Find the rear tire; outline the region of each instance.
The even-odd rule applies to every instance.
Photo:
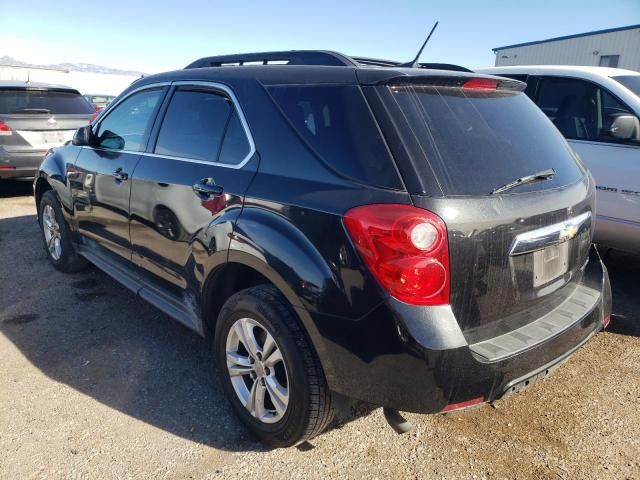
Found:
[[[330,393],[317,355],[291,306],[274,286],[262,285],[238,292],[225,303],[218,318],[214,343],[215,354],[224,388],[234,410],[242,422],[259,440],[273,447],[286,447],[298,444],[319,434],[325,429],[334,417]],[[244,342],[251,344],[255,341],[254,347],[245,347]],[[269,362],[278,356],[278,363]]]
[[[45,249],[48,258],[51,264],[58,270],[68,273],[76,272],[85,269],[88,263],[84,258],[77,254],[73,246],[71,237],[71,233],[65,220],[59,203],[54,191],[48,190],[42,195],[39,206],[38,216]]]

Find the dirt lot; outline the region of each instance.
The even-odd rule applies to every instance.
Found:
[[[268,451],[252,440],[235,419],[212,373],[212,366],[201,339],[95,269],[77,275],[63,275],[48,265],[37,226],[30,184],[0,183],[0,478],[262,478],[474,478],[640,478],[640,270],[640,259],[612,251],[607,257],[614,293],[614,314],[610,331],[599,334],[551,378],[497,405],[462,414],[447,416],[408,415],[415,427],[410,434],[398,437],[386,424],[379,408],[324,434],[302,448]]]

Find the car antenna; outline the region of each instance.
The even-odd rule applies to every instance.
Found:
[[[413,61],[412,61],[398,65],[398,67],[403,67],[414,68],[419,67],[418,61],[421,54],[425,47],[429,41],[439,22],[436,21],[429,34]]]

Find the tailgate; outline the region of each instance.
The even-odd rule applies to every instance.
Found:
[[[471,198],[436,199],[422,196],[413,196],[414,203],[441,216],[447,225],[451,268],[451,307],[469,343],[475,343],[512,331],[540,318],[559,307],[581,285],[584,268],[587,264],[592,237],[592,207],[594,200],[594,189],[587,175],[583,181],[564,189],[518,195]]]

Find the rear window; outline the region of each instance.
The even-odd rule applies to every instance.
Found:
[[[617,76],[611,77],[620,83],[630,90],[638,96],[640,96],[640,75],[627,75],[623,76]]]
[[[359,87],[355,86],[325,85],[295,86],[288,85],[268,87],[270,94],[295,130],[315,154],[322,160],[343,175],[366,184],[388,188],[398,189],[402,188],[395,166],[377,125]]]
[[[87,100],[78,93],[72,91],[58,90],[26,89],[0,89],[0,114],[91,114],[96,111]]]
[[[387,136],[392,139],[393,151],[399,156],[405,178],[417,175],[419,187],[422,193],[435,196],[446,195],[487,195],[495,189],[524,176],[553,168],[556,174],[551,180],[523,185],[510,191],[516,193],[541,190],[568,185],[580,179],[583,174],[565,141],[543,113],[523,93],[510,91],[473,90],[448,87],[402,84],[402,85],[369,87],[366,91]]]

